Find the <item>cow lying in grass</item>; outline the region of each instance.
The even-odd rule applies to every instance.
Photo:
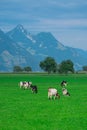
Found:
[[[20,87],[21,88],[26,89],[30,88],[30,87],[32,84],[32,82],[27,81],[29,82],[25,81],[20,81],[19,85]]]
[[[67,90],[66,88],[62,88],[62,91],[63,95],[68,96],[70,96],[70,94]]]
[[[57,89],[53,88],[48,88],[48,99],[52,99],[54,96],[54,101],[56,98],[60,98],[60,94],[59,96]]]

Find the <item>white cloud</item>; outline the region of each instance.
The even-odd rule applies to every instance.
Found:
[[[87,27],[87,19],[39,19],[38,22],[39,20],[38,24],[37,22],[35,26],[41,28],[39,27],[43,28],[47,28],[50,29],[48,28],[52,29],[56,29],[60,28],[58,29],[69,28],[78,28],[78,29],[83,27]]]

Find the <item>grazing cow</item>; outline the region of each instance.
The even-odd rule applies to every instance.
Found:
[[[22,88],[26,89],[30,88],[30,87],[32,83],[33,82],[21,81],[20,80],[19,86],[20,84],[20,88]]]
[[[32,82],[28,81],[28,87],[29,89],[32,84]]]
[[[67,81],[63,80],[61,83],[61,87],[67,86]]]
[[[53,88],[48,88],[48,99],[52,99],[53,95],[54,97],[54,101],[56,98],[60,98],[60,94],[59,96],[57,89]]]
[[[32,91],[32,93],[38,93],[38,90],[36,85],[31,85],[30,87]]]
[[[28,89],[29,83],[27,82],[23,82],[23,87],[24,89]]]
[[[70,96],[70,94],[67,90],[66,88],[62,88],[62,91],[63,95]]]

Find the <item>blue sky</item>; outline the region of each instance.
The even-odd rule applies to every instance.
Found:
[[[0,0],[0,29],[1,29],[5,32],[6,32],[12,29],[19,24],[21,24],[25,27],[24,28],[28,30],[28,32],[34,33],[43,32],[51,32],[56,38],[58,40],[63,44],[66,46],[68,46],[76,48],[80,48],[86,50],[87,50],[87,0]]]

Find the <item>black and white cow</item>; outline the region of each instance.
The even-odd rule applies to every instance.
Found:
[[[36,85],[32,85],[30,86],[32,93],[38,93],[38,89]]]
[[[29,82],[25,81],[20,81],[19,85],[20,87],[21,88],[26,89],[30,88],[30,87],[32,84],[32,82],[27,81]]]
[[[61,87],[63,87],[67,86],[67,81],[63,80],[61,83]]]
[[[66,96],[70,96],[70,94],[66,88],[62,88],[62,94]]]

